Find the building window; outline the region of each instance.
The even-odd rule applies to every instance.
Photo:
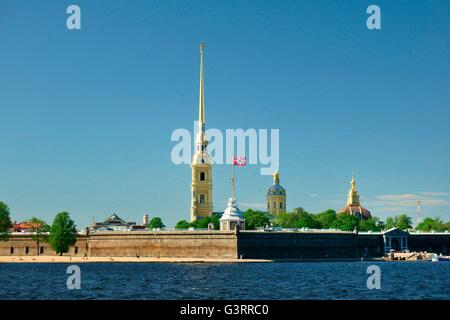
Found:
[[[29,248],[28,245],[25,249],[25,254],[29,254]]]
[[[14,247],[11,247],[10,250],[10,254],[14,254]]]
[[[205,181],[205,172],[201,172],[200,175],[200,181]]]
[[[283,204],[281,201],[279,204],[279,209],[283,209]]]
[[[44,248],[42,245],[40,248],[40,254],[43,254],[44,252]]]
[[[273,202],[272,204],[272,208],[275,209],[276,209],[276,202]]]
[[[78,247],[75,247],[74,252],[76,254],[78,254]]]
[[[202,194],[200,196],[200,204],[205,204],[206,200],[205,202],[205,196],[206,195]]]

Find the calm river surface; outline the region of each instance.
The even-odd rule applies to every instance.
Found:
[[[414,262],[399,263],[379,262],[350,262],[302,263],[291,262],[287,263],[236,263],[232,264],[152,263],[95,263],[79,264],[81,271],[81,290],[69,290],[66,283],[69,276],[66,271],[69,264],[0,264],[0,299],[194,299],[385,299],[450,299],[450,263]],[[366,284],[368,276],[367,266],[377,264],[381,269],[381,290],[369,290]]]

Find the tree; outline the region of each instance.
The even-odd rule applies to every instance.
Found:
[[[359,227],[360,219],[353,215],[348,213],[340,212],[342,213],[337,214],[336,220],[334,222],[332,226],[334,228],[339,229],[343,231],[348,231],[359,230]]]
[[[196,220],[190,223],[190,227],[192,227],[198,229],[207,229],[209,224],[212,223],[214,227],[214,230],[219,230],[220,228],[220,214],[213,214],[212,216],[199,219]]]
[[[245,220],[246,226],[245,226],[247,230],[255,230],[259,227],[263,227],[270,224],[270,219],[269,215],[265,212],[259,211],[255,211],[251,209],[246,210],[243,214]]]
[[[49,242],[54,250],[61,255],[68,252],[70,246],[75,244],[77,240],[77,232],[76,227],[74,221],[70,218],[69,213],[65,212],[59,212],[56,216],[50,229]]]
[[[397,228],[404,230],[411,229],[412,227],[412,218],[404,214],[400,214],[402,215],[387,218],[385,227],[386,229]]]
[[[165,226],[161,218],[159,217],[156,217],[152,218],[148,225],[148,228],[151,229],[161,229],[165,228]]]
[[[383,222],[382,222],[376,217],[372,217],[366,220],[361,220],[359,223],[359,231],[379,231],[383,230],[384,226]]]
[[[190,227],[190,223],[185,220],[181,220],[180,222],[179,220],[175,226],[175,229],[188,229]]]
[[[404,214],[403,214],[398,217],[397,226],[399,228],[403,230],[406,230],[412,228],[412,221],[411,217],[408,216]]]
[[[293,213],[295,217],[294,220],[295,220],[294,225],[295,228],[319,228],[321,227],[320,223],[316,221],[313,214],[307,212],[300,208],[294,209]]]
[[[290,213],[281,213],[277,214],[274,220],[274,225],[279,226],[285,228],[320,228],[320,224],[315,219],[313,215],[307,212],[302,208],[296,208]]]
[[[417,230],[426,231],[443,231],[448,230],[446,226],[443,221],[439,218],[432,219],[434,218],[426,217],[416,228]]]
[[[386,219],[385,228],[387,230],[395,227],[395,222],[393,217],[389,217]]]
[[[213,214],[210,218],[210,223],[212,223],[214,227],[214,230],[219,230],[220,228],[220,222],[221,214]]]
[[[35,217],[33,217],[27,221],[31,226],[31,229],[33,233],[32,239],[36,242],[37,251],[37,255],[40,255],[40,244],[43,242],[47,242],[48,240],[48,235],[47,233],[49,232],[50,228],[46,223],[46,222],[42,220]]]
[[[10,217],[10,212],[8,207],[5,203],[1,202],[0,203],[0,240],[2,241],[6,241],[8,240],[10,235],[10,231],[12,224]]]
[[[325,211],[315,215],[314,218],[320,226],[321,228],[328,229],[332,228],[332,227],[334,223],[337,218],[337,215],[335,211],[331,209],[329,209]]]

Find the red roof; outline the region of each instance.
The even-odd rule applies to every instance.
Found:
[[[15,231],[19,231],[35,229],[42,227],[42,224],[36,223],[25,222],[21,222],[19,223],[14,223],[12,226],[13,230]]]
[[[353,215],[358,216],[365,220],[366,220],[372,217],[371,216],[370,211],[363,207],[359,205],[347,205],[346,207],[342,208],[339,212],[349,213]]]

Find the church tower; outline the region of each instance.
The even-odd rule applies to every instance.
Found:
[[[199,111],[198,128],[195,143],[195,152],[193,156],[191,167],[192,172],[191,193],[191,201],[190,220],[194,221],[202,218],[211,216],[213,207],[212,200],[212,162],[207,150],[208,141],[205,132],[204,89],[203,62],[203,54],[205,46],[202,42],[200,45],[200,80],[199,103]]]
[[[275,215],[281,213],[286,213],[286,191],[280,184],[280,176],[277,170],[273,175],[273,185],[269,187],[267,194],[267,209],[270,214]]]
[[[352,177],[350,190],[348,192],[347,201],[347,205],[339,211],[339,212],[351,214],[359,218],[359,219],[366,220],[372,217],[370,211],[363,207],[362,207],[360,203],[359,192],[357,191],[355,178],[353,177]]]

